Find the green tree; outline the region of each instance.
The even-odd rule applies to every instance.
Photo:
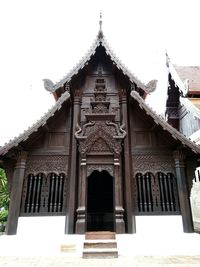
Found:
[[[8,184],[5,172],[4,170],[0,168],[0,224],[4,222],[6,222],[8,214],[9,196],[8,188]]]

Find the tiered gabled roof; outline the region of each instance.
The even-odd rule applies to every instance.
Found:
[[[92,46],[88,52],[74,68],[65,76],[58,82],[54,84],[51,80],[48,79],[44,79],[44,86],[47,91],[54,92],[65,84],[69,82],[71,82],[70,81],[74,75],[78,74],[79,71],[84,68],[93,55],[96,53],[96,49],[100,46],[104,47],[107,55],[110,56],[111,59],[118,69],[122,71],[124,75],[128,76],[129,80],[133,83],[135,83],[138,87],[142,89],[147,93],[153,92],[156,88],[157,80],[153,80],[151,81],[147,84],[146,85],[143,83],[133,74],[125,67],[119,59],[114,53],[110,47],[103,34],[101,30],[100,30]]]
[[[150,82],[146,85],[144,84],[124,66],[111,50],[104,37],[102,31],[100,31],[92,47],[85,57],[81,61],[75,68],[58,83],[54,84],[49,80],[45,80],[45,88],[49,91],[53,93],[54,92],[66,83],[70,82],[73,76],[77,74],[86,64],[91,58],[95,54],[97,47],[102,46],[105,48],[106,53],[110,56],[111,60],[115,63],[119,70],[120,70],[129,78],[130,82],[135,83],[138,87],[142,89],[147,93],[152,92],[156,87],[156,81],[154,80]],[[40,127],[43,127],[47,122],[62,106],[70,97],[70,92],[65,91],[57,101],[55,105],[38,121],[31,127],[23,133],[6,144],[2,147],[0,147],[0,156],[4,156],[12,149],[24,143],[33,133],[38,131]],[[200,153],[200,147],[186,138],[186,137],[171,126],[160,116],[155,113],[145,102],[142,98],[136,91],[132,91],[131,95],[138,103],[141,108],[145,110],[148,115],[152,117],[154,121],[171,134],[174,139],[176,139],[196,153]]]

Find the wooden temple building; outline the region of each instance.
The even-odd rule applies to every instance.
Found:
[[[180,113],[180,105],[181,92],[169,70],[169,81],[168,98],[166,104],[166,119],[155,113],[146,103],[145,98],[156,89],[156,80],[151,81],[147,84],[142,83],[138,78],[128,71],[114,54],[105,39],[101,27],[91,49],[78,65],[66,76],[56,84],[48,80],[44,80],[45,89],[52,93],[56,101],[55,105],[36,123],[22,134],[0,148],[0,165],[5,169],[9,184],[10,194],[9,214],[7,224],[7,234],[16,234],[19,216],[66,216],[64,233],[69,234],[75,233],[83,234],[87,231],[112,231],[118,233],[137,233],[137,226],[135,222],[135,216],[153,215],[182,215],[183,232],[193,232],[193,226],[190,203],[190,192],[193,178],[200,152],[200,147],[188,139],[184,134]]]

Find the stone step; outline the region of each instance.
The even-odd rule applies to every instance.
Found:
[[[87,248],[109,248],[107,249],[113,248],[117,248],[117,243],[113,240],[103,240],[103,243],[102,241],[94,240],[89,240],[84,242],[84,249]],[[89,241],[90,241],[91,242],[87,242]]]
[[[97,232],[87,232],[85,235],[85,239],[83,251],[83,258],[117,258],[118,256],[117,245],[115,234],[114,232],[104,231],[101,231]]]
[[[111,249],[106,248],[102,249],[96,248],[91,249],[92,248],[88,249],[84,249],[83,252],[83,258],[117,258],[118,256],[118,252],[116,248],[109,248]]]
[[[99,231],[95,232],[86,232],[85,237],[86,240],[95,239],[115,239],[115,232],[105,231]]]

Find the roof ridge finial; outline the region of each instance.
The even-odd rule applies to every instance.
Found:
[[[99,29],[98,38],[103,38],[102,24],[102,12],[100,12],[100,16],[99,25]]]
[[[99,23],[100,29],[98,30],[102,31],[102,12],[100,12],[100,18]]]

